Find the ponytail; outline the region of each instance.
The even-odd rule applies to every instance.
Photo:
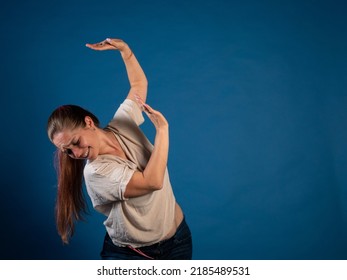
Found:
[[[68,244],[70,238],[74,233],[75,221],[83,220],[83,214],[87,214],[87,206],[85,201],[82,187],[83,177],[83,172],[85,161],[73,159],[66,154],[59,150],[56,151],[56,166],[58,179],[57,194],[55,209],[56,224],[58,233],[61,237],[63,243]]]

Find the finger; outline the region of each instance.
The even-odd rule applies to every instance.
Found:
[[[154,111],[149,105],[144,103],[143,105],[144,111],[148,114],[153,114]]]
[[[154,110],[151,106],[145,103],[144,102],[141,97],[137,94],[134,94],[135,98],[135,99],[142,110],[144,111],[148,114],[153,114],[157,112],[159,111]]]
[[[143,111],[147,111],[145,110],[149,111],[148,110],[145,106],[146,105],[142,99],[138,94],[134,94],[135,98],[135,99],[137,103],[141,109]]]
[[[98,50],[104,46],[105,45],[101,43],[97,43],[95,44],[86,44],[86,47],[88,47],[95,50]]]
[[[87,43],[85,46],[90,48],[94,48],[95,47],[91,44]]]
[[[107,38],[105,41],[109,44],[116,48],[117,49],[118,49],[117,44],[117,43],[110,38]]]
[[[99,51],[110,50],[114,50],[115,48],[115,47],[107,43],[103,44],[105,45],[95,44],[86,44],[87,47],[94,50]]]

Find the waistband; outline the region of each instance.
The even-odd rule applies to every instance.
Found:
[[[167,243],[173,241],[178,234],[180,234],[180,231],[184,229],[184,228],[189,226],[187,224],[184,216],[183,219],[180,224],[177,228],[175,234],[171,237],[167,239],[163,240],[151,245],[147,246],[137,247],[135,248],[129,245],[127,246],[126,247],[147,258],[148,259],[155,259],[142,251],[150,251],[159,247],[163,246]]]

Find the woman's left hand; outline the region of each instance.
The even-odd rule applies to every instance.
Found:
[[[129,48],[128,46],[123,40],[119,39],[113,39],[107,38],[107,39],[98,43],[90,44],[86,44],[86,46],[94,50],[102,51],[105,50],[116,50],[123,51]]]

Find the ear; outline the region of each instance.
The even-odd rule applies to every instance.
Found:
[[[87,116],[85,118],[86,128],[94,128],[95,126],[94,122],[91,117]]]

